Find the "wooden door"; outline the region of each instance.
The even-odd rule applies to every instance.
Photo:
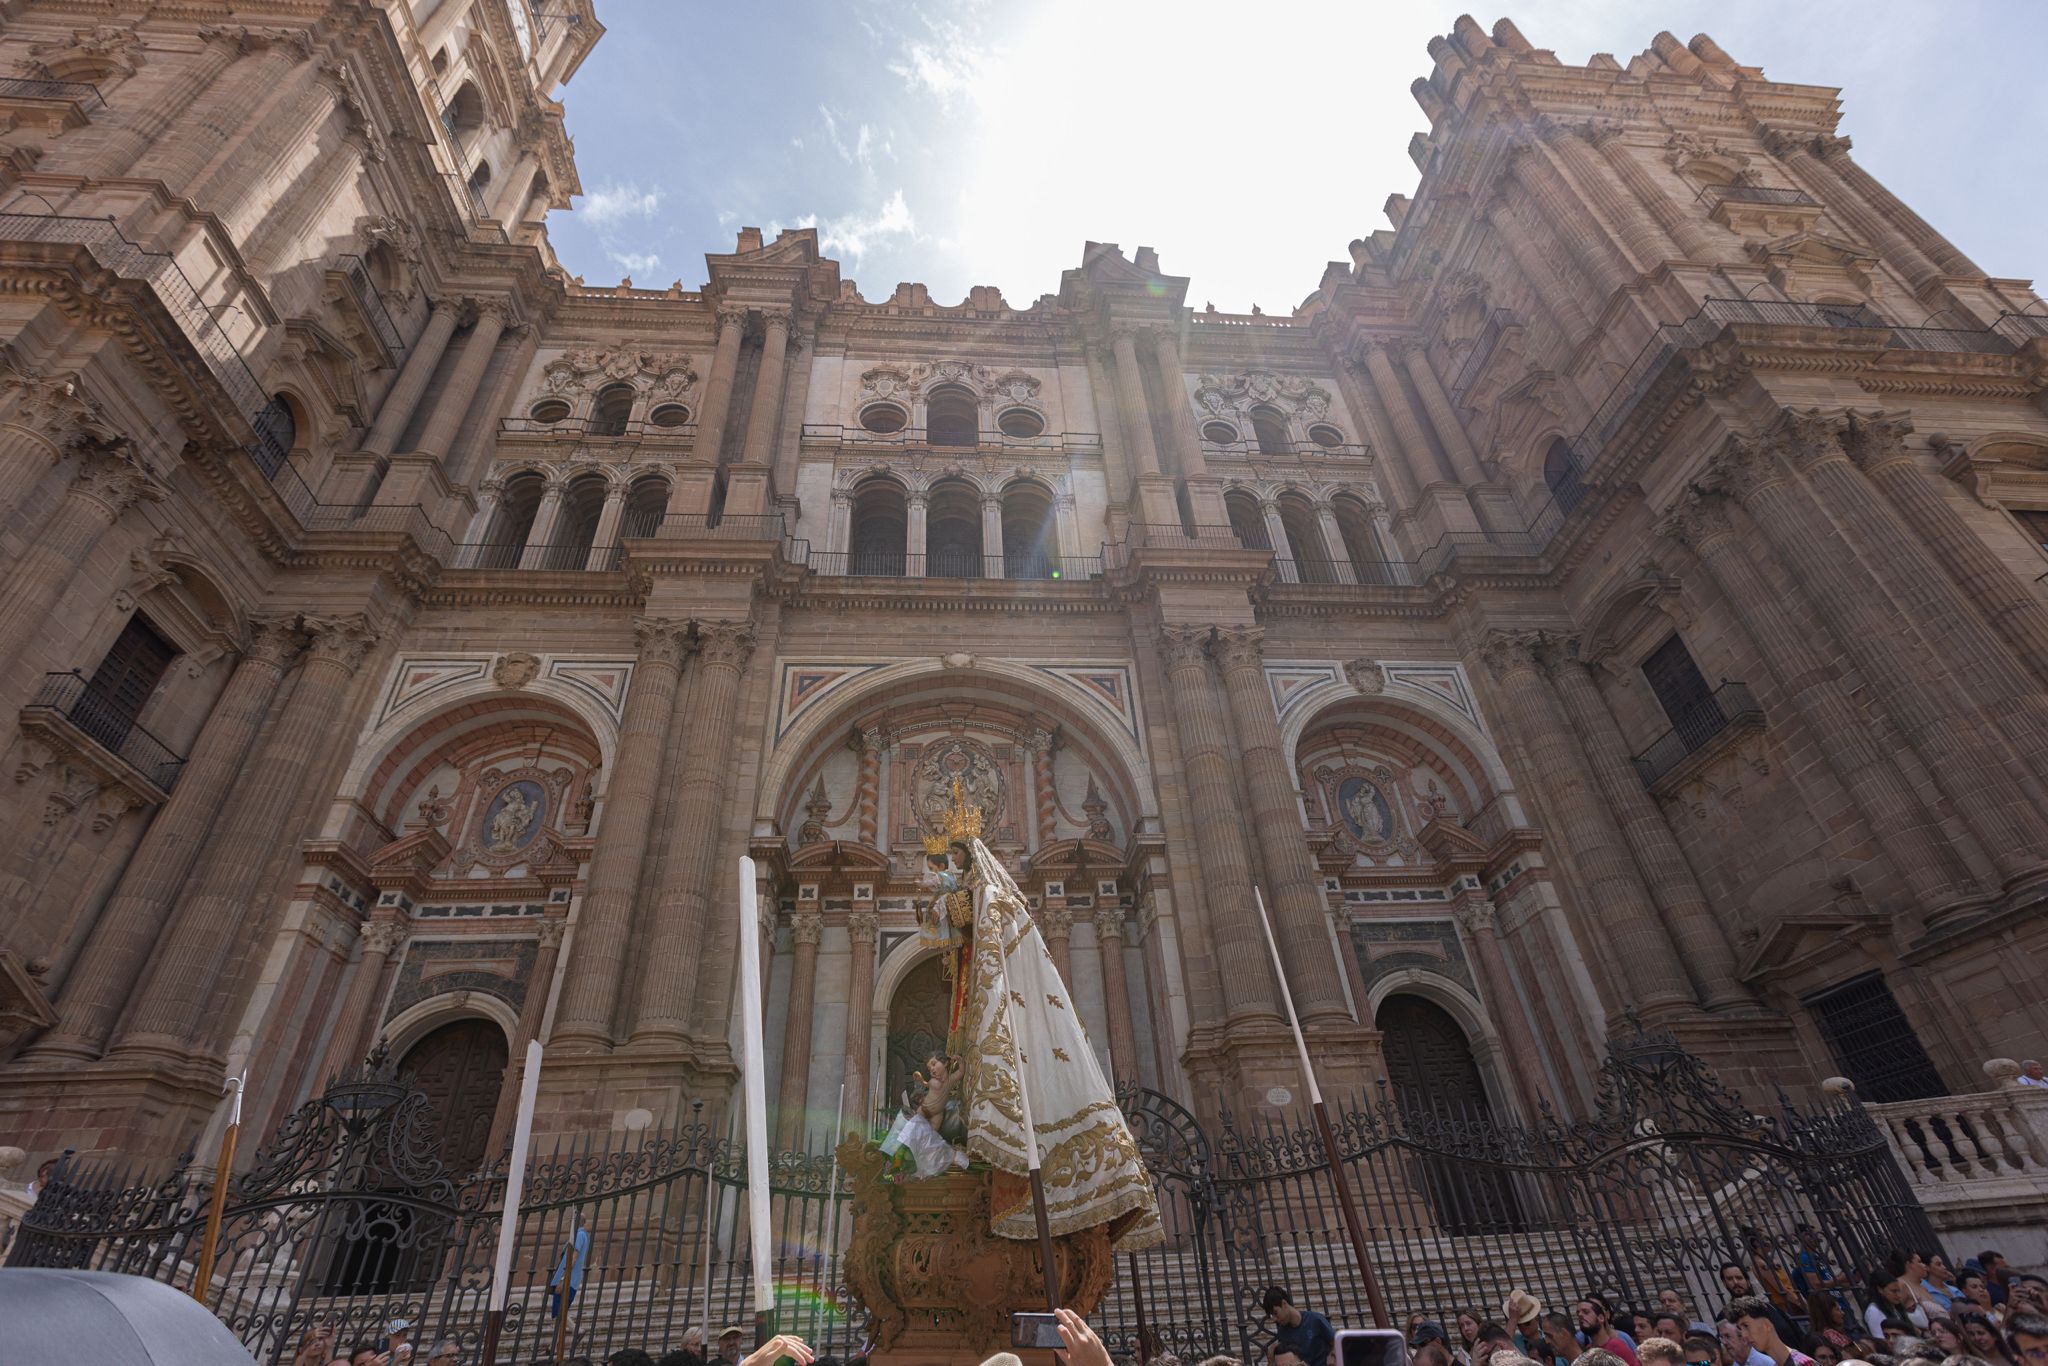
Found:
[[[459,1178],[476,1170],[492,1155],[485,1151],[508,1059],[508,1049],[503,1030],[492,1020],[470,1019],[442,1026],[421,1039],[406,1055],[399,1069],[407,1081],[430,1099],[439,1125],[443,1160],[451,1176]]]

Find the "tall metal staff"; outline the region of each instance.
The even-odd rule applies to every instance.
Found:
[[[1376,1328],[1387,1329],[1393,1326],[1370,1258],[1348,1178],[1306,1046],[1285,973],[1260,890],[1255,886],[1255,901],[1288,1016],[1311,1106],[1330,1168],[1345,1226],[1367,1295]]]
[[[204,1306],[207,1300],[207,1292],[215,1262],[226,1197],[232,1172],[247,1074],[226,1078],[225,1089],[230,1090],[233,1096],[229,1120],[223,1134],[217,1158],[216,1172],[210,1196],[200,1252],[191,1289],[192,1297]]]
[[[523,1193],[543,1048],[538,1040],[528,1040],[498,1238],[480,1366],[495,1366],[502,1329]]]
[[[755,1317],[756,1347],[764,1346],[774,1332],[775,1290],[771,1275],[770,1230],[770,1200],[766,1130],[765,1059],[762,1025],[763,1012],[755,861],[744,855],[739,861],[740,887],[740,966],[748,1183]]]

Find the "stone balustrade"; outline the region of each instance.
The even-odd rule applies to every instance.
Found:
[[[1910,1184],[1943,1239],[1958,1255],[1972,1255],[1982,1247],[1999,1248],[2016,1266],[2048,1265],[2048,1088],[2018,1085],[2019,1064],[2007,1059],[1992,1059],[1983,1066],[1993,1090],[1914,1101],[1871,1104],[1865,1107],[1883,1130]],[[1854,1087],[1839,1077],[1826,1085],[1837,1093]]]

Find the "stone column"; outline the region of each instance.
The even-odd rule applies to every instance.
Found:
[[[1625,254],[1639,273],[1650,270],[1675,251],[1675,244],[1663,236],[1645,214],[1645,206],[1620,188],[1611,165],[1593,152],[1586,126],[1544,121],[1543,135],[1576,180],[1582,193],[1593,207],[1604,228],[1618,235]]]
[[[1277,568],[1284,583],[1299,583],[1302,578],[1300,559],[1285,526],[1275,499],[1262,497],[1259,501],[1259,508],[1269,543],[1277,558]]]
[[[1228,1013],[1232,1023],[1249,1018],[1282,1019],[1277,988],[1253,901],[1249,857],[1233,781],[1238,760],[1226,745],[1223,718],[1210,675],[1206,648],[1213,628],[1205,626],[1166,626],[1160,632],[1189,797],[1202,887]]]
[[[1073,911],[1061,907],[1043,907],[1033,916],[1062,981],[1067,984],[1070,996],[1072,989],[1071,934]]]
[[[599,1051],[609,1044],[619,984],[624,977],[633,904],[648,843],[650,819],[683,658],[689,647],[686,621],[642,618],[636,625],[639,654],[623,717],[616,767],[609,780],[574,947],[552,1037],[555,1045],[582,1052]]]
[[[1604,932],[1616,960],[1631,965],[1629,984],[1638,994],[1632,1003],[1652,1012],[1692,1008],[1695,1003],[1687,977],[1610,812],[1598,794],[1578,742],[1543,677],[1536,656],[1540,633],[1497,630],[1488,633],[1481,657],[1498,686],[1512,728],[1526,750],[1534,778],[1545,795],[1550,824],[1547,845],[1576,868],[1584,895],[1583,911]],[[1608,1002],[1610,1021],[1618,1018],[1623,1002]]]
[[[928,492],[919,488],[906,494],[906,577],[925,577],[928,573],[927,555],[928,537]]]
[[[1562,246],[1582,274],[1588,288],[1602,301],[1634,281],[1634,270],[1597,217],[1552,162],[1544,145],[1534,140],[1512,158],[1510,174],[1554,242]]]
[[[1977,836],[2003,878],[2010,880],[2037,869],[2048,846],[2048,826],[2027,802],[1964,708],[1935,700],[1915,670],[1918,661],[1903,649],[1898,617],[1871,589],[1871,576],[1820,511],[1799,495],[1772,454],[1781,448],[1794,463],[1810,466],[1825,457],[1825,447],[1839,449],[1832,432],[1794,415],[1763,441],[1734,436],[1718,455],[1708,479],[1732,491],[1810,601],[1816,617],[1831,628],[1884,709],[1925,762],[1934,783]]]
[[[869,1077],[876,946],[879,918],[874,911],[858,911],[848,914],[847,922],[851,945],[845,1049],[843,1074],[847,1093],[847,1114],[853,1123],[864,1131],[870,1112]]]
[[[502,223],[514,226],[524,221],[525,210],[541,168],[538,156],[531,149],[522,149],[511,173],[506,179],[500,192],[495,198],[494,217]]]
[[[1052,843],[1056,832],[1057,800],[1053,769],[1054,733],[1044,727],[1032,731],[1027,743],[1032,762],[1034,833],[1033,854],[1039,854]]]
[[[151,951],[175,898],[190,877],[197,855],[245,759],[299,641],[295,617],[258,619],[252,626],[250,643],[205,722],[169,799],[150,823],[99,918],[92,937],[66,983],[74,989],[60,1002],[60,1021],[34,1048],[30,1055],[88,1060],[98,1056],[150,959]]]
[[[1361,344],[1370,378],[1393,425],[1397,442],[1410,469],[1419,473],[1424,483],[1456,483],[1456,473],[1441,461],[1429,442],[1388,358],[1388,350],[1397,347],[1405,351],[1410,343],[1373,339]]]
[[[695,464],[714,469],[720,462],[723,435],[729,409],[747,313],[746,308],[724,304],[717,309],[717,341],[698,414],[692,453]],[[691,496],[685,491],[697,486],[691,481],[675,480],[667,513],[672,516],[685,513],[708,513],[708,504],[703,507],[685,506]]]
[[[274,94],[294,66],[311,56],[310,34],[299,30],[243,30],[238,33],[242,52],[253,53],[249,60],[237,63],[228,80],[213,81],[186,114],[164,124],[160,136],[136,161],[129,175],[163,181],[174,194],[183,195],[193,188],[192,182],[227,141],[241,132],[260,105]]]
[[[324,1054],[312,1078],[316,1086],[361,1063],[377,1038],[377,1007],[388,988],[388,976],[393,953],[408,937],[408,927],[396,919],[373,919],[363,924],[359,935],[363,953],[347,989]],[[511,1056],[516,1065],[519,1056],[516,1049]]]
[[[458,549],[456,567],[474,567],[480,558],[504,491],[504,480],[496,475],[484,480],[478,487],[478,505],[465,530],[462,544]]]
[[[1783,160],[1816,192],[1828,213],[1873,246],[1906,277],[1911,288],[1916,292],[1941,276],[1941,269],[1905,237],[1884,213],[1864,203],[1819,152],[1847,148],[1847,139],[1820,137],[1801,131],[1773,131],[1765,133],[1765,145]]]
[[[1001,493],[984,493],[981,504],[982,518],[982,538],[983,576],[989,578],[1007,578],[1007,567],[1004,546]]]
[[[2031,594],[2018,574],[1998,557],[1900,442],[1875,431],[1871,437],[1851,444],[1849,453],[1932,552],[1932,557],[2038,679],[2048,679],[2048,608]]]
[[[542,569],[548,567],[555,548],[554,542],[567,485],[565,469],[557,467],[550,471],[534,516],[522,546],[519,562],[520,569]]]
[[[1175,463],[1182,479],[1198,481],[1207,479],[1209,474],[1186,394],[1185,373],[1175,325],[1164,325],[1154,331],[1154,352],[1162,394],[1169,405],[1168,425],[1174,448]]]
[[[1722,253],[1708,225],[1693,212],[1694,205],[1681,206],[1630,152],[1624,140],[1624,126],[1616,122],[1596,122],[1588,126],[1585,136],[1605,157],[1625,185],[1687,260],[1704,263],[1717,259]]]
[[[521,1010],[510,1043],[510,1052],[485,1149],[487,1160],[504,1150],[516,1118],[527,1044],[540,1034],[568,921],[550,916],[543,919],[538,930],[535,961],[522,999]]]
[[[108,129],[105,139],[86,159],[79,173],[90,180],[123,175],[162,138],[164,133],[183,118],[195,103],[243,53],[241,30],[206,26],[197,31],[203,45],[165,89],[127,108],[125,117]]]
[[[372,429],[362,446],[363,452],[388,457],[411,419],[461,319],[461,308],[442,302],[431,303],[429,318],[380,408]]]
[[[245,239],[243,254],[253,274],[267,275],[285,264],[285,258],[328,207],[338,192],[362,171],[366,149],[372,146],[368,128],[352,122],[337,146],[321,152],[311,177],[290,193],[290,200],[274,206],[254,225]]]
[[[440,460],[450,452],[489,364],[498,341],[509,320],[510,304],[502,299],[485,299],[476,304],[476,322],[413,449],[414,454]]]
[[[1424,348],[1417,343],[1403,347],[1402,359],[1442,444],[1449,457],[1455,477],[1459,482],[1470,485],[1486,482],[1486,475],[1447,394],[1442,387]]]
[[[1585,337],[1593,330],[1593,321],[1575,283],[1565,278],[1535,246],[1532,238],[1548,231],[1543,225],[1525,225],[1506,191],[1502,189],[1487,204],[1483,212],[1493,231],[1494,239],[1506,249],[1523,278],[1529,281],[1540,301],[1572,342]]]
[[[791,321],[789,309],[763,309],[765,329],[762,354],[748,415],[742,459],[748,465],[769,466],[773,460],[774,443],[786,380],[786,355]]]
[[[59,603],[99,539],[138,501],[161,501],[165,491],[141,465],[124,437],[105,439],[81,432],[66,445],[75,462],[75,477],[57,506],[9,570],[0,591],[0,660],[12,659],[16,670],[35,659],[30,645],[44,622]],[[0,715],[9,715],[25,701],[33,686],[0,670],[8,691],[0,696]]]
[[[1124,957],[1125,913],[1120,906],[1112,904],[1099,907],[1094,916],[1107,1017],[1113,1085],[1136,1085],[1140,1079],[1129,984]]]
[[[1373,471],[1384,475],[1391,486],[1397,510],[1404,514],[1412,514],[1418,506],[1419,489],[1409,462],[1390,436],[1392,432],[1391,419],[1369,375],[1369,364],[1365,354],[1356,351],[1334,367],[1348,404],[1375,435]]]
[[[1117,325],[1112,332],[1112,345],[1119,409],[1125,441],[1134,457],[1137,478],[1158,477],[1162,472],[1135,346],[1136,328],[1130,325]]]
[[[1912,423],[1880,412],[1848,413],[1846,421],[1814,413],[1813,441],[1795,444],[1804,454],[1801,467],[1818,500],[1858,538],[1874,570],[1905,618],[1934,649],[1941,665],[1962,685],[1961,694],[2000,731],[2024,763],[2020,777],[2048,778],[2048,695],[1967,598],[1953,587],[1941,559],[1907,525],[1856,466],[1902,466],[1911,469],[1902,442]]]
[[[1352,564],[1348,546],[1331,504],[1326,499],[1314,505],[1325,544],[1331,557],[1330,565],[1335,581],[1342,584],[1357,584],[1360,580],[1359,569]],[[1369,574],[1373,571],[1369,567],[1364,571]]]
[[[872,849],[878,848],[880,773],[881,755],[886,742],[878,726],[860,730],[857,737],[859,760],[856,795],[856,816],[859,843]]]
[[[1800,714],[1831,769],[1849,793],[1880,849],[1904,878],[1915,899],[1924,907],[1943,908],[1975,892],[1968,869],[1943,835],[1935,814],[1923,808],[1911,785],[1879,748],[1861,709],[1848,696],[1837,669],[1787,611],[1736,534],[1721,496],[1691,493],[1668,513],[1658,530],[1692,549],[1728,604],[1730,616],[1748,636],[1784,696]]]
[[[1509,1069],[1513,1074],[1529,1119],[1543,1115],[1546,1104],[1553,1115],[1562,1112],[1550,1090],[1541,1050],[1503,954],[1497,933],[1495,909],[1475,883],[1462,888],[1452,904],[1452,911],[1471,943],[1479,977],[1510,1056]]]
[[[632,1041],[681,1042],[688,1029],[715,874],[721,873],[721,820],[730,773],[739,682],[756,639],[752,622],[722,622],[697,624],[698,675],[692,703],[692,724],[675,801],[675,825],[669,837],[670,856],[645,939],[664,950],[642,955]]]
[[[208,209],[232,230],[245,226],[240,215],[260,194],[283,194],[289,187],[273,180],[272,173],[302,141],[316,134],[344,97],[346,77],[341,65],[324,59],[311,72],[295,71],[288,79],[294,88],[280,92],[271,107],[256,111],[247,135],[232,139],[225,155],[216,156],[195,185],[188,188],[185,196]],[[263,216],[282,210],[281,201],[257,205]]]
[[[1904,235],[1947,276],[1983,277],[1984,272],[1913,209],[1898,198],[1850,156],[1852,141],[1846,136],[1829,136],[1819,140],[1820,162],[1874,210],[1890,217]]]
[[[1215,649],[1228,698],[1262,863],[1268,877],[1267,908],[1288,974],[1295,1006],[1305,1026],[1324,1020],[1350,1024],[1339,972],[1329,959],[1324,889],[1308,848],[1299,798],[1263,668],[1263,628],[1220,629]]]
[[[1108,372],[1108,362],[1100,348],[1093,344],[1084,344],[1083,357],[1102,441],[1107,499],[1112,519],[1120,518],[1130,498],[1130,462],[1127,456],[1126,439],[1118,416],[1116,390]],[[1121,522],[1115,522],[1111,529],[1113,538],[1120,534]]]
[[[802,1140],[810,1071],[817,953],[823,930],[823,916],[819,910],[799,910],[792,915],[793,952],[782,1052],[780,1093],[777,1108],[777,1146],[784,1151],[794,1151]],[[854,1116],[855,1128],[865,1132],[865,1114]]]
[[[295,686],[254,762],[237,783],[229,812],[216,822],[169,925],[160,939],[133,1007],[115,1036],[113,1055],[150,1055],[177,1060],[210,1055],[236,1023],[240,1004],[215,999],[229,968],[274,917],[261,899],[272,858],[287,839],[297,795],[344,715],[357,668],[377,639],[364,617],[303,618],[310,641]]]
[[[629,490],[624,483],[616,483],[608,488],[594,535],[592,547],[583,567],[591,572],[609,568],[619,541],[619,527]]]
[[[1748,1004],[1751,999],[1736,978],[1737,965],[1731,944],[1677,844],[1676,838],[1636,772],[1620,729],[1587,666],[1579,660],[1577,640],[1550,640],[1543,658],[1602,796],[1617,818],[1623,836],[1691,978],[1700,1002],[1710,1009]]]

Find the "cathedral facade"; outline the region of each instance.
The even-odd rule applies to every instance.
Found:
[[[1285,316],[1196,309],[1154,249],[1095,243],[1036,301],[860,289],[807,231],[741,231],[698,289],[588,286],[555,264],[542,219],[580,191],[555,92],[604,32],[588,0],[268,0],[147,7],[21,0],[0,30],[0,772],[0,1138],[31,1151],[174,1152],[215,1117],[224,1077],[247,1075],[247,1123],[263,1130],[375,1048],[436,1097],[465,1161],[503,1141],[525,1043],[544,1041],[539,1128],[603,1139],[733,1093],[740,856],[757,866],[771,1103],[789,1146],[889,1104],[944,1033],[948,983],[917,929],[928,835],[958,789],[1027,894],[1106,1070],[1204,1111],[1290,1106],[1300,1095],[1282,980],[1333,1094],[1375,1088],[1505,1116],[1585,1107],[1605,1040],[1638,1021],[1671,1031],[1743,1087],[1845,1076],[1877,1100],[1969,1090],[1985,1057],[2041,1052],[2048,887],[2048,313],[2025,282],[1990,278],[1855,162],[1832,89],[1775,82],[1702,36],[1577,65],[1468,18],[1431,44],[1413,153],[1422,181]]]

